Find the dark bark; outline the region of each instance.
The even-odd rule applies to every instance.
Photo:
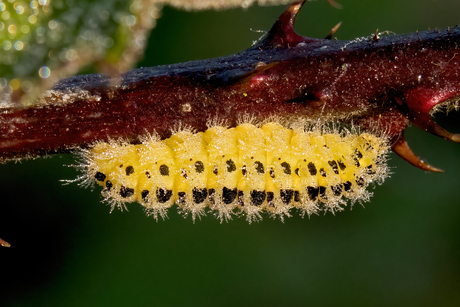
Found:
[[[189,126],[199,131],[205,130],[208,120],[221,119],[232,127],[245,115],[259,121],[271,116],[287,119],[302,118],[313,120],[323,118],[356,124],[374,131],[385,131],[392,140],[394,151],[413,164],[425,170],[440,171],[419,160],[410,150],[403,138],[403,132],[408,123],[412,122],[429,132],[450,140],[459,141],[460,137],[446,131],[434,123],[430,115],[432,108],[442,102],[453,102],[460,94],[460,57],[458,47],[460,40],[460,28],[454,28],[399,35],[378,36],[350,41],[308,38],[297,35],[293,30],[294,19],[303,2],[291,4],[275,24],[265,40],[243,52],[220,58],[133,70],[118,78],[96,75],[77,76],[60,81],[47,95],[47,101],[29,109],[3,109],[0,115],[0,156],[7,159],[39,154],[67,151],[77,147],[83,147],[94,141],[122,137],[137,142],[140,135],[155,131],[163,138],[170,136],[172,127]]]

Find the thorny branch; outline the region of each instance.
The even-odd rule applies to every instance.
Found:
[[[288,121],[293,118],[317,119],[324,118],[358,125],[364,129],[386,131],[392,140],[392,149],[410,163],[424,170],[442,171],[425,163],[412,153],[404,138],[404,129],[411,122],[431,133],[452,141],[460,142],[460,135],[449,133],[434,122],[430,115],[442,105],[455,107],[460,93],[460,58],[457,54],[460,40],[459,27],[400,35],[377,36],[349,41],[331,40],[331,34],[325,39],[310,38],[297,35],[293,29],[294,20],[304,1],[292,3],[280,17],[263,41],[243,52],[220,58],[133,70],[116,78],[100,75],[83,75],[62,80],[43,96],[35,107],[24,109],[0,109],[0,155],[4,161],[29,156],[68,151],[78,147],[84,147],[95,141],[121,137],[137,142],[140,135],[154,131],[164,138],[170,136],[172,127],[189,126],[199,131],[205,130],[208,120],[221,119],[233,127],[241,117],[249,117],[259,121],[273,116]]]
[[[164,138],[171,134],[171,129],[186,125],[202,132],[206,129],[208,121],[218,119],[230,126],[236,125],[238,120],[244,117],[260,121],[272,117],[287,121],[302,118],[308,120],[323,119],[351,123],[372,131],[384,131],[391,138],[393,151],[412,164],[422,169],[437,172],[442,171],[425,163],[412,152],[404,138],[404,130],[411,121],[426,131],[451,141],[460,142],[460,135],[449,133],[433,121],[431,114],[443,108],[457,108],[460,94],[460,58],[459,54],[460,31],[458,27],[399,35],[375,36],[350,41],[330,40],[339,25],[333,28],[325,40],[298,36],[293,29],[295,18],[304,1],[292,3],[279,18],[263,41],[243,52],[220,58],[133,70],[116,78],[100,75],[83,75],[62,80],[51,90],[47,91],[34,107],[25,109],[7,108],[0,109],[0,161],[68,151],[79,147],[84,147],[95,141],[121,137],[138,143],[140,135],[155,131]],[[0,246],[10,246],[7,242],[0,239]]]

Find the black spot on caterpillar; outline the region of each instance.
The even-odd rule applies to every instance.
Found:
[[[203,132],[195,133],[188,131],[177,132],[167,139],[161,140],[156,136],[146,137],[139,146],[120,141],[100,142],[80,154],[84,162],[78,166],[84,173],[78,178],[87,184],[96,183],[104,187],[102,193],[112,206],[122,208],[129,202],[139,202],[155,218],[166,216],[168,208],[176,204],[185,215],[191,214],[194,219],[203,215],[208,207],[220,220],[229,219],[233,215],[246,214],[249,221],[260,219],[262,211],[283,218],[290,215],[291,209],[299,209],[302,215],[316,213],[322,210],[331,212],[342,211],[347,199],[354,201],[368,201],[371,194],[365,188],[372,182],[381,183],[387,176],[386,156],[388,149],[387,139],[367,133],[358,133],[344,129],[339,133],[337,129],[319,128],[308,129],[302,125],[286,128],[277,123],[267,123],[259,127],[251,124],[242,124],[234,128],[215,126]]]

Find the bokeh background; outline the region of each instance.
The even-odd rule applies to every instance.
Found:
[[[66,166],[75,162],[70,154],[0,165],[0,236],[11,243],[13,247],[0,249],[0,306],[277,306],[281,305],[342,306],[460,306],[460,184],[460,144],[452,144],[413,127],[407,130],[406,137],[414,152],[435,166],[446,170],[441,174],[427,173],[413,167],[392,153],[389,163],[393,173],[384,185],[375,187],[373,200],[364,207],[357,204],[336,215],[328,214],[304,219],[295,216],[283,222],[265,217],[263,221],[249,225],[242,217],[223,224],[209,216],[193,224],[190,218],[184,219],[172,209],[167,220],[158,222],[145,216],[139,204],[132,204],[127,212],[109,212],[109,207],[101,203],[100,189],[86,190],[74,184],[63,186],[59,180],[76,178],[77,172]],[[220,56],[244,50],[262,35],[255,30],[268,30],[285,7],[254,7],[244,10],[185,12],[166,7],[150,37],[144,58],[137,66],[151,66]],[[344,22],[336,35],[340,40],[371,35],[377,29],[401,33],[452,26],[460,22],[460,1],[341,0],[342,10],[334,9],[326,1],[308,2],[297,17],[296,30],[304,36],[324,37],[338,21]],[[460,116],[452,112],[449,117],[439,117],[452,131],[460,133]]]

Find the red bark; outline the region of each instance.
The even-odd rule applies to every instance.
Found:
[[[199,131],[205,130],[209,119],[223,119],[231,126],[245,115],[261,121],[269,116],[312,119],[327,118],[347,123],[355,123],[366,129],[385,131],[393,140],[395,152],[422,169],[437,171],[421,163],[408,147],[403,151],[399,146],[404,143],[403,132],[408,123],[412,122],[429,132],[449,140],[460,141],[460,136],[452,134],[436,125],[429,114],[433,107],[445,101],[452,101],[460,95],[460,57],[458,47],[460,40],[460,28],[455,28],[400,35],[377,36],[349,41],[310,38],[297,35],[293,29],[294,19],[303,2],[291,4],[276,22],[265,40],[243,52],[220,58],[133,70],[117,79],[99,75],[78,76],[60,81],[48,95],[54,95],[48,102],[28,109],[4,109],[0,117],[0,156],[7,159],[40,154],[66,151],[100,140],[122,137],[137,142],[140,135],[154,131],[167,138],[175,126],[189,126]]]

